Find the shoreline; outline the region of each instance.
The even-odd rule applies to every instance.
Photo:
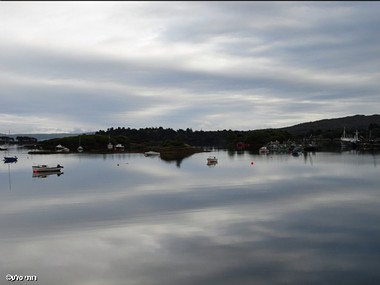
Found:
[[[103,149],[83,151],[84,152],[72,151],[65,151],[43,150],[32,150],[28,151],[28,154],[35,155],[61,154],[74,154],[72,153],[79,154],[81,153],[86,154],[103,154],[126,153],[141,153],[143,154],[148,151],[154,151],[159,152],[161,156],[169,157],[180,156],[187,155],[185,156],[191,155],[197,153],[206,152],[210,152],[200,147],[154,147],[147,149],[125,150],[103,150]]]

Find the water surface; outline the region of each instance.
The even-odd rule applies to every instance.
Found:
[[[297,157],[289,155],[261,155],[221,151],[195,154],[179,162],[166,162],[157,157],[151,158],[138,154],[113,154],[103,155],[85,154],[29,155],[24,151],[16,149],[12,152],[20,158],[17,163],[1,164],[0,171],[1,186],[0,199],[0,265],[3,283],[6,274],[38,275],[38,284],[108,284],[180,285],[226,284],[380,284],[380,185],[379,155],[353,152],[331,153],[320,152]],[[45,178],[33,177],[32,164],[64,165],[62,176],[50,175]],[[205,165],[208,155],[216,155],[219,160],[215,167]]]

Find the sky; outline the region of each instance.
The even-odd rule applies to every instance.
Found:
[[[380,92],[380,2],[344,1],[334,2],[216,1],[132,2],[128,1],[40,2],[18,2],[0,2],[0,133],[35,133],[90,132],[115,127],[137,128],[154,127],[201,130],[247,130],[284,127],[306,122],[362,114],[366,115],[379,114]]]

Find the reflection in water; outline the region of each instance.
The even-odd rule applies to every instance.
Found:
[[[305,152],[303,153],[304,157],[304,160],[305,164],[310,163],[310,165],[313,165],[313,157],[317,156],[316,155],[316,153],[314,152]]]
[[[147,159],[139,154],[113,157],[64,155],[43,158],[65,164],[65,174],[58,179],[30,179],[30,162],[21,159],[14,168],[16,191],[0,191],[0,252],[8,258],[0,260],[2,272],[38,275],[41,284],[105,284],[109,285],[124,284],[172,285],[209,284],[379,284],[380,248],[380,197],[378,189],[378,173],[371,155],[315,153],[300,158],[287,155],[258,156],[245,153],[234,156],[219,151],[216,156],[223,162],[211,170],[204,164],[209,153],[201,153],[189,157],[177,168],[158,159]],[[6,176],[5,166],[0,175]]]
[[[55,175],[59,177],[60,175],[64,174],[64,172],[58,171],[53,171],[49,172],[45,171],[46,172],[33,172],[32,177],[35,178],[47,178],[49,176],[53,175],[53,176]]]
[[[182,161],[186,158],[178,158],[174,159],[170,158],[161,157],[161,160],[167,163],[172,164],[170,163],[175,163],[175,164],[179,169],[181,166]]]
[[[16,161],[4,161],[4,165],[5,163],[8,167],[8,179],[9,189],[10,191],[12,187],[11,186],[11,173],[10,168],[11,164],[16,163],[18,162]]]

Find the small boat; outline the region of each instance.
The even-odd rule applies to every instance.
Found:
[[[158,152],[152,151],[148,151],[143,154],[146,156],[160,156],[160,153]]]
[[[59,145],[56,146],[56,152],[69,152],[70,150],[70,149],[59,144]]]
[[[340,139],[342,148],[350,147],[355,148],[357,147],[360,142],[359,136],[358,134],[358,130],[356,130],[354,137],[346,137],[346,135],[345,128],[344,128],[342,137]]]
[[[0,146],[0,151],[5,151],[9,149],[5,146]]]
[[[114,148],[116,151],[124,151],[125,147],[121,144],[116,144]]]
[[[33,171],[34,173],[41,172],[56,172],[61,171],[62,167],[63,169],[64,167],[58,164],[54,167],[51,167],[47,165],[40,165],[32,166]]]
[[[113,146],[114,147],[112,143],[111,144],[110,135],[109,138],[109,142],[107,146],[108,151],[109,150],[113,150]]]
[[[17,162],[18,159],[17,156],[6,156],[5,155],[4,160],[5,163],[10,162]]]
[[[217,163],[218,161],[218,160],[215,156],[211,156],[207,158],[207,162],[210,163]]]
[[[263,147],[260,147],[259,152],[259,154],[268,154],[269,153],[269,149],[265,146],[261,146]]]
[[[79,144],[77,150],[77,151],[81,153],[81,151],[82,153],[84,149],[81,145],[81,138],[79,135]]]

